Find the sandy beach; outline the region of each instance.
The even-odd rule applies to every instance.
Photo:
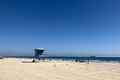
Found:
[[[5,59],[1,59],[0,62],[0,80],[120,80],[120,63],[114,62],[91,62],[90,64],[84,63],[77,63],[69,61],[48,61],[37,63],[23,63],[23,61],[31,61],[31,59],[21,59],[11,58],[7,58]]]

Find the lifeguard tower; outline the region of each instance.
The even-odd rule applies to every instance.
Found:
[[[43,55],[43,54],[45,50],[44,48],[35,48],[34,51],[34,57],[33,62],[35,62],[35,59],[40,60],[40,56]]]

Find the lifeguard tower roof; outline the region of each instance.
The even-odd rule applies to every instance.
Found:
[[[46,50],[43,48],[35,48],[35,50]]]

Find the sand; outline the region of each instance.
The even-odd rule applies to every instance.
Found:
[[[120,63],[114,62],[91,62],[90,64],[84,63],[77,63],[69,61],[48,61],[37,63],[24,63],[21,61],[32,61],[29,59],[20,59],[12,58],[9,58],[5,59],[1,59],[0,62],[0,80],[120,80]]]

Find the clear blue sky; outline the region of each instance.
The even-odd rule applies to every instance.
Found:
[[[114,56],[120,56],[120,5],[120,1],[118,0],[0,0],[0,49],[1,55],[5,55],[9,53],[9,55],[15,54],[16,55],[30,55],[32,54],[32,50],[33,48],[42,47],[47,49],[48,50],[48,54],[53,55],[74,55],[72,56],[79,55],[83,55]]]

